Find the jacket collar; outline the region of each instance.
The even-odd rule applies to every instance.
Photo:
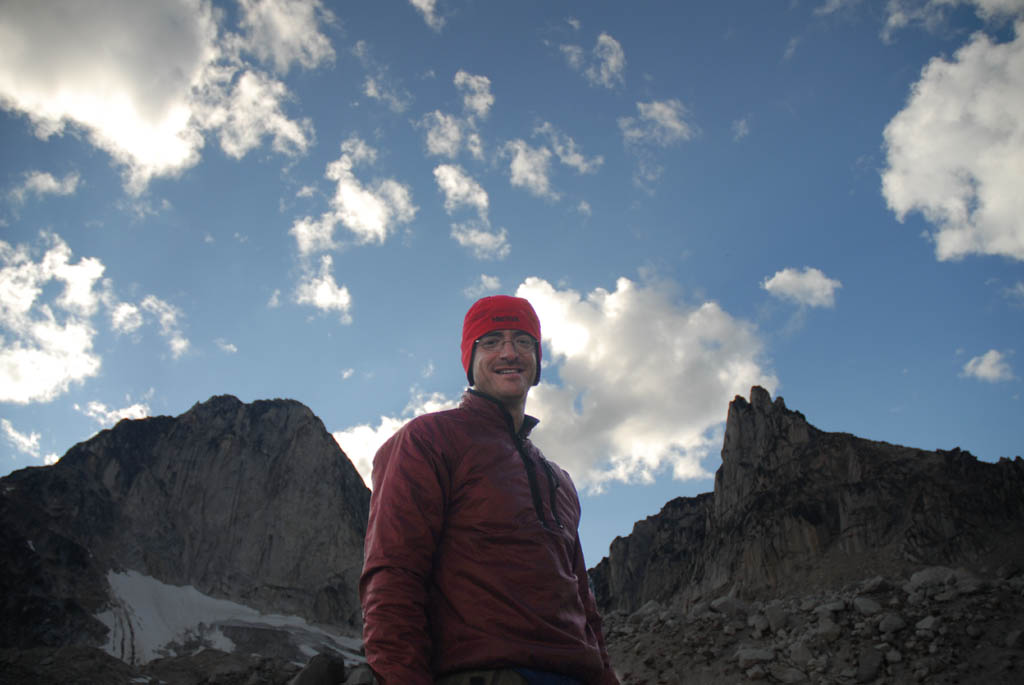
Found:
[[[462,396],[461,407],[481,414],[502,425],[513,433],[513,418],[509,411],[495,398],[488,394],[469,387]],[[539,421],[536,417],[525,415],[519,433],[519,438],[526,438]]]

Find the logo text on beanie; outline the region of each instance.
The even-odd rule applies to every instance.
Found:
[[[496,322],[515,321],[519,321],[519,317],[512,315],[506,315],[504,316],[496,316],[492,317],[492,321]]]

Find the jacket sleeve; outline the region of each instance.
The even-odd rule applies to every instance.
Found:
[[[580,598],[586,613],[587,625],[596,637],[604,668],[599,678],[592,685],[619,685],[619,680],[611,665],[610,660],[605,644],[601,618],[596,606],[596,601],[590,586],[589,578],[579,538],[577,533],[574,567],[577,578]]]
[[[375,457],[372,477],[373,487],[364,553],[364,564],[360,582],[360,594],[363,612],[363,639],[367,660],[381,685],[426,685],[434,682],[431,667],[432,642],[428,617],[429,583],[433,556],[442,531],[447,490],[447,477],[439,451],[417,421],[409,423],[379,449]]]

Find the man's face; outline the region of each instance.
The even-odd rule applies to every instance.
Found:
[[[508,406],[523,402],[536,376],[537,367],[534,338],[523,332],[515,330],[502,330],[491,332],[481,337],[476,345],[473,364],[474,388],[492,396]]]

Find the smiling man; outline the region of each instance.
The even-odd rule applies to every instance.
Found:
[[[364,623],[363,634],[366,657],[379,683],[409,685],[611,685],[619,682],[610,665],[578,535],[580,508],[577,492],[568,474],[543,456],[527,437],[538,421],[525,413],[527,394],[540,379],[540,320],[527,299],[494,295],[477,301],[464,318],[461,353],[470,386],[457,409],[424,415],[407,423],[375,455],[372,478],[373,486],[360,589]]]

